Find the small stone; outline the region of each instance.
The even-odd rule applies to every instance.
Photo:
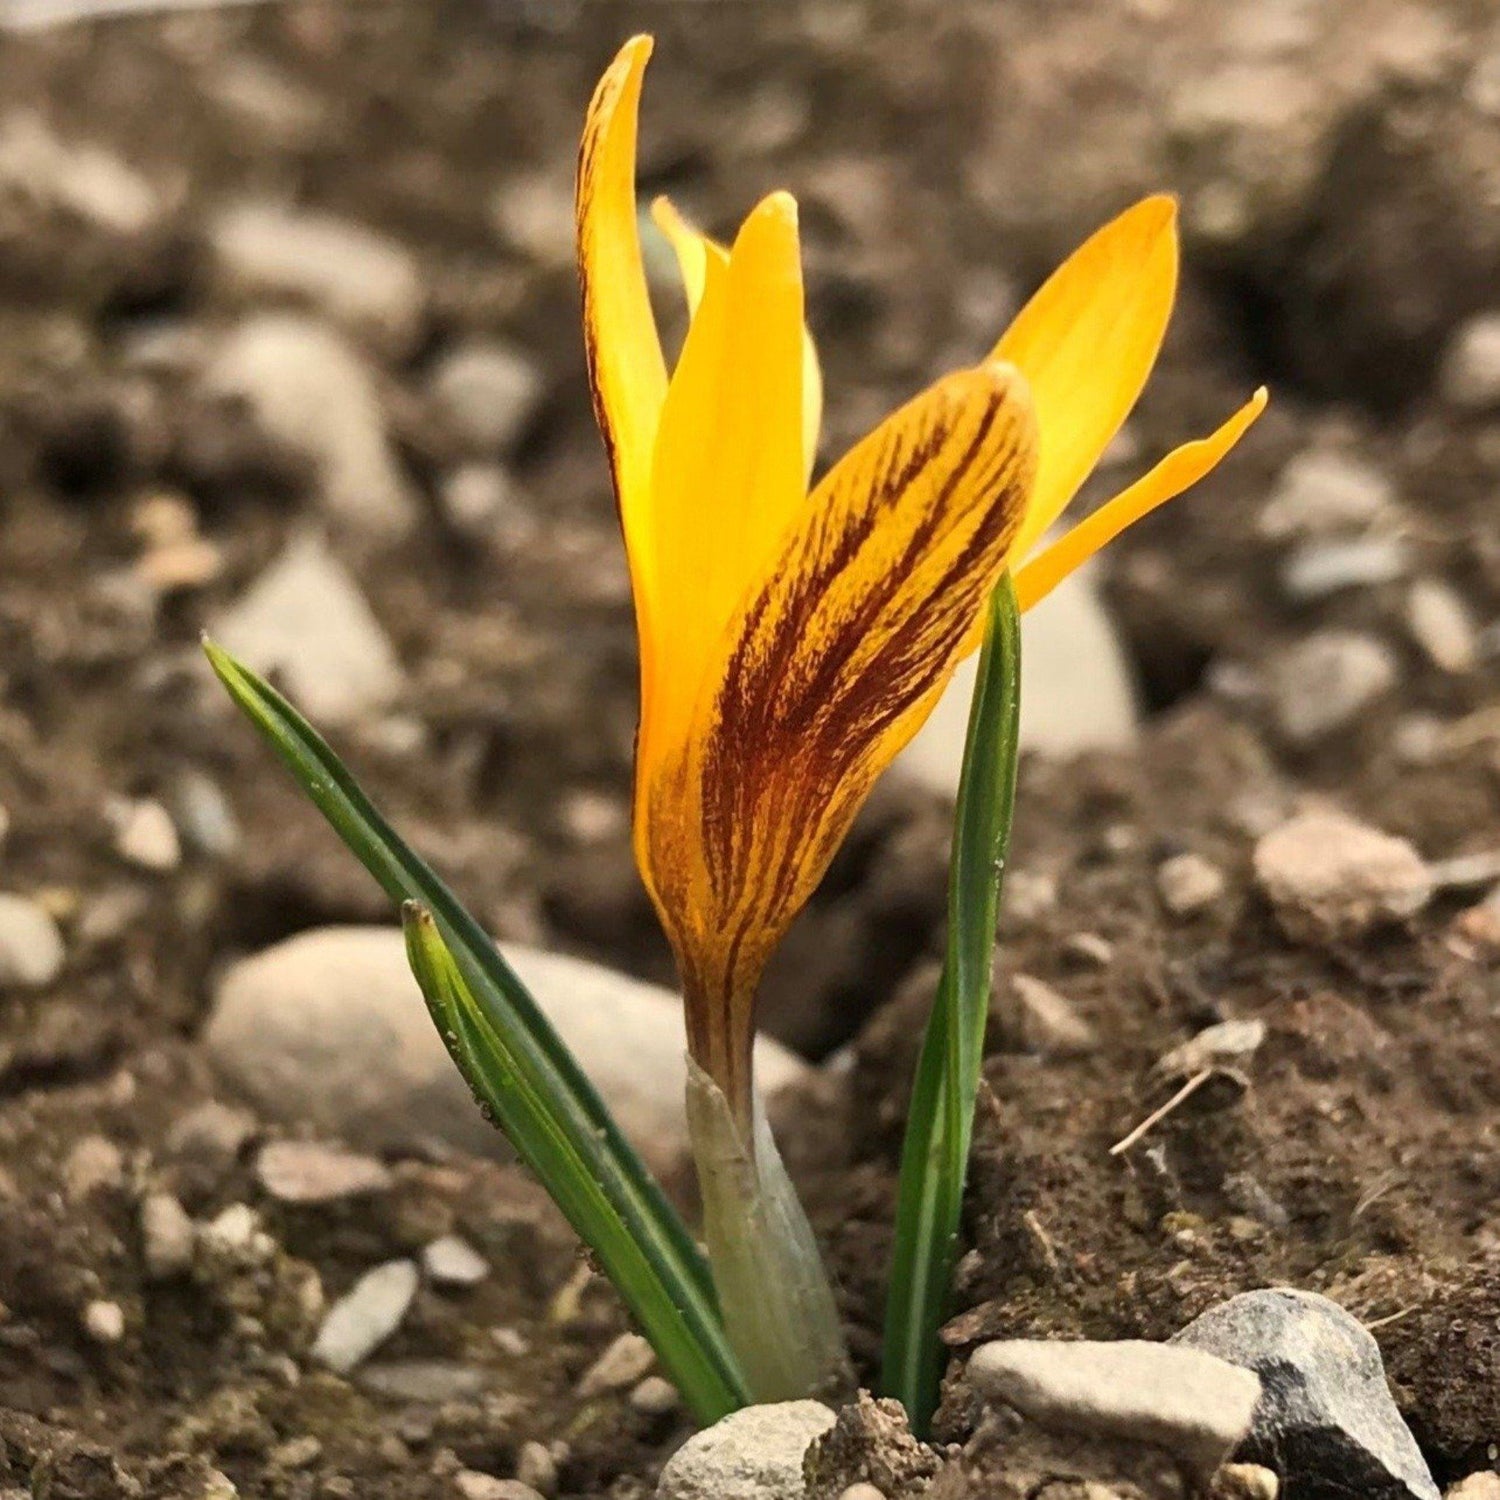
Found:
[[[246,1110],[210,1100],[187,1111],[174,1122],[167,1135],[167,1148],[172,1155],[199,1161],[210,1167],[222,1170],[233,1164],[259,1129],[255,1117]]]
[[[457,1492],[464,1500],[543,1500],[536,1490],[518,1480],[500,1478],[477,1471],[464,1469],[458,1472],[453,1478]]]
[[[485,1384],[484,1372],[475,1366],[445,1360],[403,1360],[362,1365],[354,1379],[361,1388],[389,1400],[437,1405],[473,1399],[483,1391]]]
[[[1233,1463],[1224,1465],[1215,1475],[1209,1491],[1208,1500],[1277,1500],[1280,1492],[1280,1480],[1275,1472],[1260,1465]]]
[[[262,1186],[270,1196],[284,1203],[303,1204],[327,1203],[389,1189],[393,1180],[389,1171],[379,1160],[315,1142],[281,1141],[267,1144],[258,1155],[256,1170]]]
[[[285,1471],[293,1471],[304,1468],[315,1462],[323,1452],[323,1442],[314,1435],[308,1434],[279,1443],[268,1455],[272,1467]]]
[[[455,530],[465,535],[481,539],[495,536],[506,513],[514,507],[516,495],[515,486],[506,471],[497,464],[474,462],[460,465],[444,477],[439,494],[443,512]]]
[[[196,1236],[194,1225],[179,1200],[170,1193],[158,1191],[145,1195],[140,1204],[140,1226],[143,1259],[148,1280],[159,1282],[172,1279],[185,1273],[192,1265]]]
[[[117,1302],[106,1300],[93,1300],[85,1307],[82,1320],[85,1333],[96,1343],[107,1345],[120,1342],[124,1335],[126,1326],[124,1310]]]
[[[528,1485],[541,1496],[550,1497],[555,1494],[558,1484],[558,1470],[556,1462],[548,1447],[532,1439],[522,1444],[517,1459],[515,1478],[522,1483]]]
[[[529,1354],[531,1347],[529,1341],[517,1329],[507,1326],[498,1326],[490,1330],[491,1341],[501,1352],[513,1358],[523,1358]]]
[[[496,341],[468,343],[442,358],[432,374],[432,394],[458,438],[481,454],[495,455],[511,449],[533,419],[541,397],[541,379],[531,361],[517,350]]]
[[[1272,1467],[1291,1482],[1290,1495],[1355,1494],[1366,1500],[1438,1500],[1438,1491],[1417,1446],[1390,1395],[1378,1347],[1369,1332],[1343,1308],[1318,1294],[1289,1289],[1246,1292],[1210,1309],[1175,1336],[1174,1346],[1206,1351],[1260,1375],[1262,1391],[1248,1435],[1235,1454],[1238,1460]]]
[[[1246,1063],[1264,1042],[1267,1032],[1266,1022],[1258,1019],[1229,1020],[1211,1025],[1162,1057],[1153,1070],[1157,1077],[1176,1080],[1186,1079],[1206,1069],[1238,1068]]]
[[[1493,1471],[1482,1471],[1467,1476],[1449,1489],[1446,1493],[1445,1500],[1500,1500],[1500,1474]]]
[[[416,1264],[409,1260],[393,1260],[370,1270],[328,1310],[312,1348],[313,1359],[340,1374],[348,1374],[397,1330],[418,1290],[419,1276]]]
[[[1442,395],[1452,405],[1464,411],[1482,412],[1500,408],[1500,312],[1489,312],[1474,318],[1460,328],[1444,357],[1439,382]]]
[[[1295,940],[1348,941],[1384,924],[1406,920],[1427,904],[1434,887],[1427,865],[1408,842],[1362,824],[1336,811],[1314,811],[1301,814],[1262,837],[1255,848],[1254,871],[1284,930]]]
[[[1394,687],[1398,677],[1396,661],[1385,644],[1367,634],[1331,629],[1314,633],[1285,653],[1273,666],[1270,683],[1272,708],[1279,730],[1293,744],[1310,744],[1350,725],[1364,710]]]
[[[76,217],[106,233],[135,237],[150,228],[164,210],[161,196],[151,182],[114,153],[94,144],[65,142],[54,133],[38,114],[17,109],[0,122],[0,189],[6,196]]]
[[[1261,1380],[1221,1359],[1169,1345],[1132,1341],[1105,1343],[1089,1341],[1009,1340],[982,1345],[967,1366],[968,1381],[990,1399],[1004,1402],[1047,1429],[1117,1438],[1161,1447],[1208,1478],[1249,1432]]]
[[[402,673],[393,648],[357,585],[318,534],[308,531],[292,539],[283,552],[214,625],[214,634],[225,649],[260,674],[277,674],[302,711],[322,724],[344,724],[368,715],[390,701],[401,690]]]
[[[210,1256],[234,1265],[262,1265],[276,1254],[276,1242],[262,1229],[260,1218],[248,1204],[234,1203],[227,1206],[199,1230],[199,1242]]]
[[[1097,1036],[1092,1026],[1078,1015],[1071,1002],[1055,988],[1029,975],[1015,973],[1010,980],[1012,990],[1020,1006],[1022,1039],[1027,1048],[1045,1056],[1074,1057],[1086,1055],[1097,1048]]]
[[[1223,896],[1226,886],[1224,875],[1216,866],[1202,856],[1189,852],[1168,859],[1159,866],[1157,872],[1158,891],[1165,907],[1174,915],[1183,916],[1194,914],[1214,905]]]
[[[1062,952],[1077,968],[1106,969],[1112,965],[1114,958],[1114,946],[1102,935],[1089,931],[1080,931],[1069,934],[1062,942]]]
[[[623,1333],[615,1339],[580,1378],[577,1385],[577,1392],[581,1397],[588,1398],[634,1385],[650,1370],[655,1360],[655,1354],[647,1340],[635,1333]]]
[[[1004,887],[1002,912],[1004,917],[1023,924],[1032,923],[1056,908],[1058,900],[1057,882],[1052,876],[1037,872],[1017,870],[1007,873]]]
[[[1313,539],[1300,545],[1282,568],[1282,584],[1289,598],[1304,602],[1317,600],[1349,588],[1368,588],[1391,582],[1403,576],[1410,565],[1407,550],[1398,537],[1372,535],[1353,538]]]
[[[784,1500],[804,1494],[803,1459],[811,1443],[834,1425],[834,1413],[817,1401],[806,1400],[745,1407],[693,1436],[668,1460],[660,1479],[656,1500]]]
[[[188,768],[175,780],[169,800],[173,819],[184,841],[196,851],[214,858],[224,859],[232,857],[241,845],[241,832],[233,811],[223,791],[211,777],[196,768]]]
[[[64,961],[64,944],[55,920],[43,906],[27,898],[10,894],[0,894],[0,988],[37,989],[50,984],[60,972]]]
[[[1425,578],[1413,583],[1407,599],[1407,623],[1413,638],[1436,666],[1445,671],[1457,673],[1469,670],[1475,663],[1478,646],[1478,635],[1473,618],[1464,600],[1452,587],[1440,580]]]
[[[1296,456],[1283,471],[1260,517],[1260,531],[1269,538],[1280,539],[1362,528],[1378,518],[1394,501],[1393,485],[1383,473],[1359,459],[1330,450],[1313,449]]]
[[[850,1486],[840,1493],[839,1500],[886,1500],[884,1493],[871,1483],[861,1481]]]
[[[639,1382],[630,1392],[629,1405],[642,1414],[655,1417],[666,1416],[678,1410],[681,1404],[680,1394],[671,1382],[660,1376],[650,1375]]]
[[[451,1287],[470,1287],[485,1279],[490,1270],[489,1263],[470,1245],[457,1235],[446,1235],[429,1243],[422,1252],[422,1267],[429,1280],[436,1285]]]
[[[235,205],[217,215],[208,232],[224,274],[233,285],[249,293],[287,296],[314,305],[336,320],[375,337],[390,351],[404,352],[419,333],[424,307],[423,283],[414,256],[401,244],[364,226],[323,213],[298,211],[277,203],[251,202]]]
[[[158,873],[166,873],[176,869],[181,863],[181,848],[177,830],[167,811],[158,801],[145,799],[116,802],[108,812],[114,828],[114,846],[120,857],[141,868]]]
[[[100,1135],[90,1135],[81,1139],[70,1152],[63,1166],[64,1191],[72,1202],[81,1202],[97,1191],[117,1188],[123,1183],[125,1171],[124,1157],[119,1147],[112,1141]]]
[[[361,355],[334,331],[309,319],[283,312],[252,316],[229,336],[204,375],[205,392],[211,398],[245,403],[264,434],[279,446],[310,461],[316,473],[319,499],[330,517],[364,533],[386,539],[403,537],[417,521],[417,505],[388,438],[379,392],[373,376]]]

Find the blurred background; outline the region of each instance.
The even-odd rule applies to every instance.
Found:
[[[722,234],[769,188],[788,187],[801,202],[809,313],[826,369],[825,463],[911,392],[988,349],[1019,302],[1086,233],[1148,190],[1180,195],[1185,255],[1181,298],[1160,370],[1080,505],[1093,504],[1269,383],[1272,409],[1213,478],[1135,531],[1030,626],[1033,711],[1014,923],[1075,899],[1103,863],[1136,860],[1135,890],[1161,857],[1195,846],[1243,868],[1246,844],[1310,789],[1327,791],[1436,859],[1500,843],[1500,24],[1487,0],[1059,0],[625,4],[482,0],[158,7],[0,0],[0,975],[0,1096],[16,1173],[70,1160],[101,1110],[137,1145],[166,1131],[165,1101],[214,1095],[204,1029],[231,961],[327,924],[387,922],[387,906],[222,700],[196,648],[204,628],[282,684],[344,753],[389,815],[499,935],[670,984],[671,966],[630,861],[628,822],[636,666],[628,583],[584,378],[572,249],[572,178],[578,131],[593,82],[626,34],[656,32],[641,129],[640,183]],[[962,705],[877,795],[767,987],[768,1028],[812,1058],[841,1047],[935,945]],[[33,1302],[76,1314],[100,1268],[67,1237],[104,1233],[36,1208],[35,1234],[0,1227],[0,1265],[23,1266]],[[669,259],[654,240],[647,252],[667,330],[681,328]],[[1124,789],[1142,829],[1117,833]],[[103,1170],[129,1175],[129,1144]]]

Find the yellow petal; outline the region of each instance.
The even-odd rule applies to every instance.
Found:
[[[805,501],[801,428],[802,292],[795,202],[786,194],[772,194],[747,217],[728,259],[706,254],[704,294],[690,326],[662,411],[651,484],[657,614],[653,635],[657,692],[643,711],[642,738],[648,742],[690,710],[706,662],[751,583],[761,577],[779,540]]]
[[[1030,383],[1042,436],[1037,486],[1017,546],[1023,555],[1053,524],[1095,465],[1137,400],[1156,359],[1174,301],[1178,262],[1175,202],[1167,196],[1145,199],[1096,232],[1052,275],[1024,307],[996,347],[991,357],[1013,363]]]
[[[626,43],[598,84],[587,114],[579,155],[576,198],[578,256],[587,361],[596,414],[610,459],[642,631],[650,612],[653,539],[649,522],[649,487],[656,432],[667,387],[665,367],[650,305],[640,248],[635,199],[637,117],[643,74],[652,46],[650,37],[638,36]]]
[[[1264,410],[1269,395],[1262,386],[1240,410],[1210,436],[1178,447],[1135,483],[1094,512],[1016,573],[1016,586],[1020,606],[1024,611],[1040,601],[1062,580],[1137,520],[1198,482],[1220,463]]]
[[[682,279],[690,316],[695,315],[702,299],[710,256],[727,260],[728,253],[723,247],[687,222],[666,197],[659,197],[652,204],[652,217],[673,248]],[[815,461],[821,423],[822,379],[816,347],[810,330],[804,329],[802,401],[803,405],[804,478],[809,478]]]
[[[1036,467],[1036,427],[1024,382],[1010,367],[991,364],[949,376],[892,416],[839,462],[818,487],[730,625],[689,720],[672,743],[660,740],[638,813],[647,878],[676,951],[687,994],[693,1053],[731,1096],[747,1082],[752,998],[763,963],[819,880],[873,783],[924,720],[947,681],[1019,528]]]

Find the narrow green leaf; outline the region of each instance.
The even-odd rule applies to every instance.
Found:
[[[885,1324],[884,1389],[905,1404],[915,1431],[924,1434],[936,1408],[945,1356],[938,1335],[947,1312],[981,1066],[1000,891],[1011,829],[1018,754],[1020,640],[1019,613],[1013,583],[1007,573],[993,594],[970,715],[957,804],[950,868],[947,948],[942,976],[920,1055],[902,1155],[894,1253]]]
[[[211,642],[205,642],[207,657],[231,696],[265,737],[324,816],[395,903],[415,903],[424,913],[407,917],[408,952],[438,1029],[477,1097],[597,1257],[697,1418],[707,1423],[746,1403],[744,1383],[724,1335],[706,1262],[691,1236],[540,1009],[488,936],[425,863],[389,827],[326,743],[281,695]]]

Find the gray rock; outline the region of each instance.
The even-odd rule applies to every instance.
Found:
[[[477,1284],[488,1276],[490,1269],[489,1263],[466,1241],[456,1235],[449,1234],[434,1240],[425,1246],[422,1253],[422,1267],[429,1280],[437,1286],[468,1287]]]
[[[542,391],[541,378],[531,361],[517,350],[495,341],[465,344],[442,359],[434,369],[431,382],[434,399],[461,440],[482,454],[493,455],[511,448],[535,415]]]
[[[1095,1029],[1078,1014],[1069,1000],[1055,988],[1029,975],[1018,973],[1011,977],[1011,987],[1020,1008],[1020,1028],[1023,1041],[1028,1048],[1045,1056],[1064,1057],[1083,1056],[1096,1050],[1098,1043]]]
[[[223,791],[211,777],[196,768],[189,767],[174,781],[169,799],[173,820],[184,842],[196,851],[214,858],[229,858],[241,847],[241,831],[231,806]]]
[[[1313,1293],[1280,1288],[1243,1293],[1208,1311],[1175,1336],[1174,1345],[1208,1352],[1258,1374],[1263,1388],[1249,1433],[1235,1456],[1271,1468],[1282,1478],[1286,1500],[1434,1500],[1439,1494],[1418,1448],[1390,1396],[1378,1347],[1369,1332],[1339,1305]]]
[[[154,1281],[169,1280],[186,1272],[192,1264],[196,1237],[195,1227],[179,1200],[168,1192],[158,1191],[145,1195],[140,1204],[140,1228],[143,1258],[148,1279]]]
[[[1391,481],[1381,472],[1361,460],[1334,450],[1313,448],[1295,457],[1284,469],[1259,519],[1262,533],[1272,539],[1319,535],[1363,528],[1391,507],[1395,497]]]
[[[404,1259],[387,1262],[369,1271],[329,1309],[318,1332],[311,1353],[313,1359],[338,1373],[348,1374],[398,1329],[419,1287],[419,1272],[414,1262]]]
[[[1463,598],[1447,583],[1437,579],[1423,578],[1413,583],[1407,598],[1406,619],[1412,637],[1436,666],[1447,672],[1463,672],[1473,667],[1478,652],[1478,634],[1473,617]]]
[[[296,536],[244,595],[215,621],[211,633],[230,652],[261,674],[276,673],[301,710],[319,724],[349,723],[388,703],[403,685],[401,669],[389,640],[351,577],[318,534],[308,531]]]
[[[1164,906],[1175,915],[1184,916],[1196,913],[1214,905],[1224,894],[1226,884],[1224,875],[1216,866],[1202,856],[1189,852],[1168,858],[1157,869],[1157,887]]]
[[[648,1416],[664,1416],[680,1409],[681,1399],[676,1387],[663,1377],[649,1374],[633,1388],[628,1399],[632,1408]]]
[[[379,1160],[318,1142],[306,1141],[275,1141],[263,1147],[256,1161],[257,1176],[268,1194],[279,1201],[294,1204],[322,1204],[387,1190],[392,1184],[391,1172]]]
[[[210,225],[209,237],[224,277],[234,288],[252,295],[286,296],[311,305],[358,332],[373,335],[382,346],[396,353],[407,351],[419,333],[424,307],[423,285],[415,258],[403,245],[367,227],[323,213],[299,211],[275,202],[243,202],[221,212]]]
[[[208,395],[244,401],[269,439],[311,462],[317,475],[319,500],[330,517],[363,533],[386,539],[404,536],[416,522],[417,506],[389,442],[376,383],[361,355],[341,336],[318,322],[290,313],[266,313],[249,318],[225,340],[203,377]]]
[[[809,1445],[834,1425],[834,1413],[819,1402],[805,1400],[747,1407],[728,1416],[690,1438],[664,1466],[657,1492],[657,1500],[799,1500],[805,1491],[802,1464]]]
[[[1159,1059],[1152,1072],[1156,1077],[1168,1080],[1186,1079],[1205,1069],[1242,1068],[1264,1042],[1267,1031],[1266,1023],[1259,1019],[1232,1019],[1209,1026]]]
[[[1254,853],[1254,871],[1284,930],[1297,941],[1337,941],[1355,939],[1376,927],[1409,918],[1426,905],[1434,890],[1430,870],[1412,845],[1332,810],[1314,810],[1299,815],[1260,838]]]
[[[1270,683],[1273,714],[1283,735],[1294,744],[1309,744],[1349,726],[1361,712],[1395,686],[1399,672],[1392,653],[1379,639],[1357,632],[1330,629],[1315,633],[1288,650],[1274,665]]]
[[[345,927],[307,931],[231,967],[216,985],[204,1039],[216,1067],[268,1115],[374,1151],[434,1138],[460,1150],[491,1154],[506,1152],[500,1134],[485,1122],[434,1028],[409,969],[399,928]],[[669,991],[573,958],[508,943],[504,951],[638,1148],[659,1169],[679,1161],[686,1146],[684,1040],[681,999]],[[756,1050],[758,1077],[767,1094],[808,1074],[805,1062],[763,1037]]]
[[[649,1343],[638,1334],[627,1332],[616,1337],[579,1379],[577,1389],[578,1395],[588,1398],[634,1386],[650,1371],[655,1362],[655,1355]]]
[[[366,1364],[359,1369],[355,1382],[362,1388],[392,1401],[425,1403],[435,1405],[474,1399],[485,1387],[484,1372],[478,1367],[456,1362],[437,1360],[403,1360]]]
[[[1289,597],[1299,601],[1317,600],[1346,589],[1372,587],[1399,579],[1407,572],[1409,565],[1408,551],[1400,539],[1392,536],[1372,535],[1350,538],[1313,539],[1301,544],[1282,568],[1282,584]]]
[[[985,1344],[974,1353],[967,1368],[968,1381],[986,1396],[1009,1405],[1046,1429],[1103,1436],[1154,1445],[1173,1454],[1204,1478],[1212,1474],[1246,1436],[1260,1391],[1260,1381],[1231,1363],[1196,1350],[1139,1341],[1101,1342],[1085,1341],[1013,1340]]]
[[[14,894],[0,894],[0,988],[33,989],[45,987],[56,978],[62,967],[65,955],[63,941],[56,923],[48,911],[36,902]]]
[[[1500,312],[1490,312],[1474,318],[1460,328],[1445,356],[1440,373],[1440,390],[1451,405],[1467,411],[1489,411],[1500,407]]]
[[[1492,1471],[1482,1471],[1468,1476],[1446,1491],[1445,1500],[1500,1500],[1500,1475]]]
[[[115,850],[123,859],[143,869],[158,873],[169,873],[181,864],[181,847],[176,827],[166,809],[159,802],[149,799],[120,799],[107,810],[113,827]]]

